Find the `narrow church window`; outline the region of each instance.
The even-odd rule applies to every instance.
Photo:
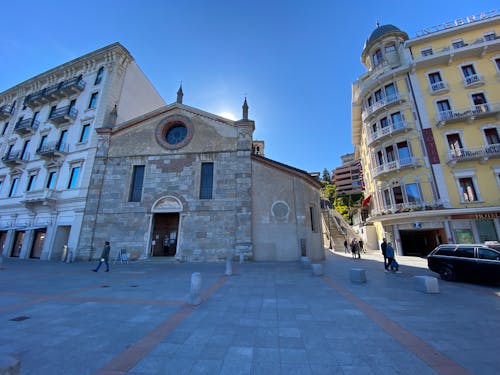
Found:
[[[144,165],[137,165],[133,167],[132,183],[131,187],[129,199],[130,202],[139,202],[141,201],[144,176],[144,169],[145,169]]]
[[[315,232],[315,228],[314,213],[314,207],[310,206],[310,213],[311,229],[314,233]]]
[[[201,168],[200,194],[200,199],[212,199],[213,179],[213,163],[202,163]]]

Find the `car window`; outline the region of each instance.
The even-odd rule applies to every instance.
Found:
[[[482,248],[479,248],[478,251],[478,255],[480,259],[486,259],[495,260],[499,259],[500,255],[500,253],[498,253],[494,251]]]
[[[435,253],[435,255],[442,255],[449,256],[453,255],[456,246],[442,246],[438,248],[438,249]]]
[[[456,251],[455,252],[454,256],[466,258],[474,258],[474,247],[458,247]]]

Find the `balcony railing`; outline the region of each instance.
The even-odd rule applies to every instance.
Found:
[[[27,154],[23,155],[21,151],[12,151],[9,153],[4,155],[1,160],[6,165],[11,166],[22,165],[26,163],[26,162],[29,158],[29,154]]]
[[[484,79],[481,75],[477,74],[471,74],[473,75],[466,76],[464,79],[464,86],[467,88],[469,88],[477,86],[484,84]]]
[[[61,145],[59,142],[50,142],[40,147],[36,150],[36,154],[37,154],[42,157],[47,158],[51,158],[64,156],[68,151],[68,145],[66,144]]]
[[[26,191],[24,198],[21,201],[21,203],[27,206],[42,205],[54,205],[56,201],[57,197],[57,192],[52,189],[42,189],[38,190]]]
[[[19,121],[15,124],[14,131],[18,133],[19,134],[28,134],[36,132],[37,129],[39,125],[39,121],[32,119],[34,118],[30,118],[28,119],[24,119],[20,121]]]
[[[82,91],[85,87],[85,82],[79,76],[74,78],[70,79],[48,87],[26,96],[24,103],[31,108],[43,105],[72,95]]]
[[[439,199],[439,200],[412,202],[403,203],[384,206],[371,210],[371,216],[378,216],[383,215],[403,213],[407,212],[409,213],[417,211],[423,211],[436,210],[443,209],[449,207],[449,201]]]
[[[447,123],[465,121],[472,121],[477,118],[487,117],[488,116],[497,115],[500,111],[500,103],[485,103],[483,104],[475,105],[471,107],[455,110],[450,110],[439,112],[436,118],[436,124],[439,128]]]
[[[385,97],[376,102],[370,107],[365,107],[362,113],[362,120],[364,121],[373,116],[380,111],[389,107],[393,105],[402,103],[406,100],[406,96],[403,94],[398,93]]]
[[[453,165],[458,162],[467,161],[471,161],[476,160],[485,161],[491,158],[500,158],[500,143],[489,145],[471,148],[462,148],[448,151],[448,164]]]
[[[449,91],[449,88],[446,82],[444,81],[438,81],[440,82],[435,82],[430,85],[430,94],[432,95],[441,94]]]
[[[13,106],[11,105],[4,105],[0,106],[0,121],[8,120],[11,116],[13,111]]]
[[[376,167],[373,171],[373,177],[376,178],[384,174],[409,168],[415,168],[421,166],[421,160],[416,157],[409,157],[389,162]]]
[[[78,112],[73,106],[67,106],[56,109],[50,113],[48,120],[55,125],[67,124],[72,122],[76,119]]]
[[[399,133],[405,131],[407,131],[413,128],[413,123],[405,121],[401,121],[396,123],[389,121],[389,126],[381,128],[374,133],[369,133],[367,136],[367,144],[370,145],[376,141],[380,140],[385,137]]]

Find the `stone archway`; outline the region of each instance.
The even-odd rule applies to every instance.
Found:
[[[150,256],[175,256],[178,251],[180,220],[180,214],[183,210],[182,202],[177,198],[173,196],[166,196],[159,199],[153,204],[152,211],[152,236]]]

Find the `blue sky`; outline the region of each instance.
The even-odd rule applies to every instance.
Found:
[[[133,0],[39,1],[26,0],[19,2],[10,1],[2,6],[0,57],[0,92],[49,69],[111,43],[119,42],[126,47],[167,103],[175,101],[179,82],[183,84],[184,104],[217,114],[230,113],[241,119],[241,106],[246,95],[250,109],[248,116],[257,122],[254,138],[266,141],[266,157],[310,172],[332,169],[341,164],[340,156],[353,151],[351,136],[351,83],[364,72],[360,57],[365,40],[374,29],[376,21],[393,24],[414,37],[420,29],[499,8],[498,1],[447,0],[394,1],[382,0],[373,1],[231,0],[137,1]]]

